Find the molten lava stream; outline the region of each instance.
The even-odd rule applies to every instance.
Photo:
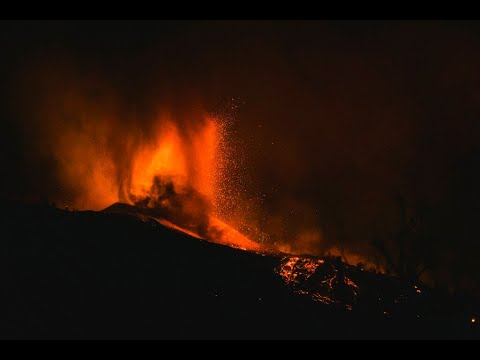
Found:
[[[189,230],[163,218],[155,218],[158,222],[165,226],[182,232],[193,237],[237,248],[244,250],[257,251],[261,250],[260,244],[251,240],[232,227],[221,220],[213,216],[209,216],[210,225],[208,233],[206,237],[201,236],[193,231]]]
[[[231,246],[245,250],[260,251],[261,247],[259,243],[251,240],[232,227],[221,220],[213,216],[209,216],[210,226],[210,233],[216,238],[209,239],[209,240],[223,244]],[[212,234],[219,234],[217,236]]]

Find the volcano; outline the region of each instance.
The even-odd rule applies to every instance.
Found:
[[[367,271],[343,263],[336,258],[319,258],[262,251],[247,251],[201,239],[180,226],[155,217],[136,207],[118,203],[102,211],[67,211],[45,205],[32,205],[4,202],[8,210],[2,218],[1,267],[0,338],[145,338],[168,339],[289,339],[348,338],[430,338],[479,337],[478,327],[471,320],[475,313],[474,303],[465,299],[452,298],[403,280]]]
[[[251,240],[218,218],[211,215],[207,217],[206,229],[202,229],[203,236],[195,231],[197,227],[197,221],[193,221],[193,226],[190,222],[178,217],[173,217],[161,208],[141,207],[123,203],[116,203],[103,210],[103,212],[115,214],[127,214],[142,220],[150,219],[156,221],[166,227],[196,238],[204,240],[208,239],[211,241],[237,248],[244,250],[261,250],[262,246],[258,243]]]

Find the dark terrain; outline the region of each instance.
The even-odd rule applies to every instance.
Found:
[[[421,287],[419,291],[408,282],[344,265],[346,275],[356,283],[359,289],[352,302],[352,310],[347,310],[341,295],[332,288],[329,294],[334,301],[329,305],[313,300],[310,295],[297,294],[303,285],[293,289],[278,274],[278,269],[287,256],[280,254],[257,254],[199,240],[163,226],[153,220],[142,220],[134,215],[91,211],[65,211],[46,205],[27,205],[4,201],[5,207],[1,222],[0,261],[0,338],[54,338],[255,339],[389,338],[480,338],[477,308],[473,299],[451,296]],[[339,269],[334,259],[324,259],[325,263],[316,270],[318,280]],[[305,289],[316,284],[305,284]]]

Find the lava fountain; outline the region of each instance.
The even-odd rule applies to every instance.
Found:
[[[28,133],[36,136],[31,140],[33,157],[40,163],[49,164],[50,187],[45,189],[43,196],[63,207],[82,209],[99,210],[118,202],[132,205],[167,225],[209,240],[242,248],[256,250],[260,249],[259,243],[251,240],[237,231],[246,220],[241,208],[243,203],[237,181],[231,181],[235,172],[240,170],[231,148],[228,127],[232,120],[229,114],[213,115],[207,111],[195,100],[186,100],[179,103],[166,101],[159,103],[156,97],[147,100],[127,99],[120,95],[106,83],[97,79],[86,78],[78,79],[68,68],[59,75],[58,71],[41,71],[34,83],[38,86],[18,98],[29,98],[30,94],[36,94],[36,98],[31,100],[29,106],[18,106],[17,116],[29,119]]]
[[[227,144],[225,125],[219,118],[204,115],[200,124],[190,124],[189,128],[180,129],[176,123],[170,120],[162,120],[156,130],[157,135],[155,140],[140,146],[133,157],[131,171],[126,182],[122,183],[120,202],[128,203],[146,211],[164,225],[192,234],[197,237],[244,249],[260,250],[260,244],[251,240],[232,227],[221,217],[225,212],[223,208],[226,192],[233,189],[226,189],[224,182],[228,172],[228,167],[225,148],[221,148]]]

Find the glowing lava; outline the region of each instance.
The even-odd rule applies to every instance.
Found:
[[[251,240],[229,225],[219,219],[214,217],[210,217],[210,226],[214,229],[219,232],[219,234],[214,241],[227,245],[239,248],[245,250],[253,250],[257,251],[261,250],[260,244],[256,242]]]
[[[286,256],[282,261],[276,271],[282,278],[287,285],[291,287],[294,292],[298,294],[310,296],[312,300],[326,304],[335,304],[351,310],[353,305],[356,301],[359,293],[359,288],[350,278],[345,275],[345,265],[341,262],[331,262],[317,258],[303,257],[290,257]]]
[[[159,218],[155,218],[158,222],[165,226],[187,234],[198,239],[209,240],[225,245],[226,245],[244,250],[259,251],[263,249],[260,244],[251,240],[229,225],[215,217],[211,216],[209,219],[209,230],[210,238],[205,238],[194,232],[173,223],[165,219]]]
[[[152,216],[164,225],[196,237],[247,250],[260,250],[260,244],[251,240],[220,218],[220,214],[226,214],[223,208],[225,199],[236,193],[225,184],[228,170],[225,157],[225,131],[221,120],[205,114],[198,123],[192,123],[187,127],[181,128],[172,121],[165,119],[159,122],[156,139],[140,146],[133,158],[131,173],[121,192],[126,195],[122,201],[151,212]]]

